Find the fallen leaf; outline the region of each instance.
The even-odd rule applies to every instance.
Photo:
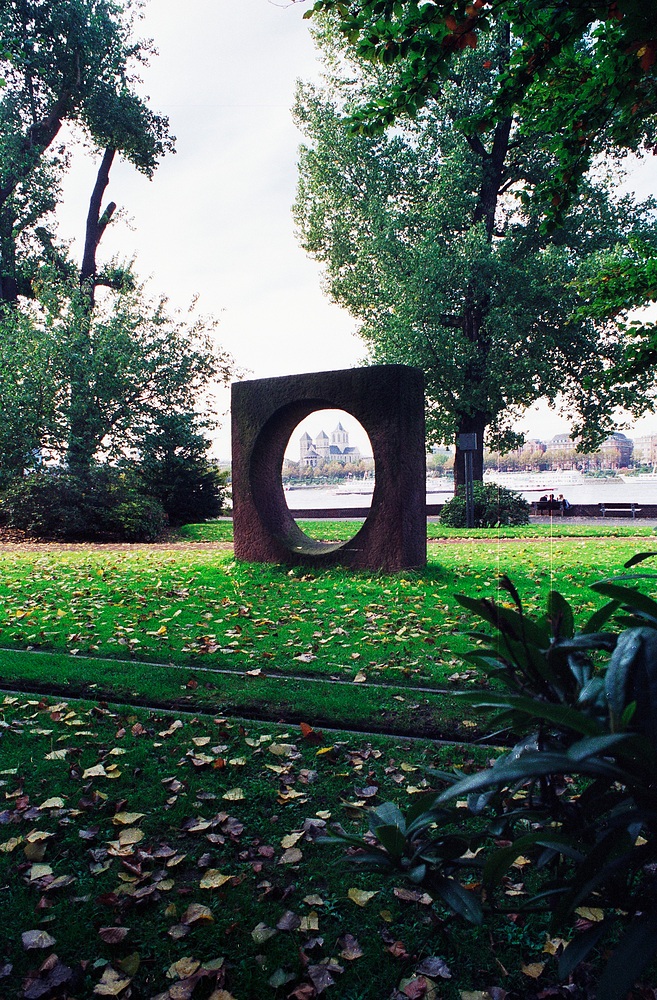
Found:
[[[182,915],[180,919],[181,924],[185,924],[191,926],[200,923],[210,923],[215,920],[211,911],[207,906],[193,902]]]
[[[219,888],[227,882],[231,880],[234,877],[230,875],[224,875],[216,869],[208,869],[203,876],[200,882],[200,888],[205,889],[212,889]]]
[[[242,788],[236,787],[225,792],[222,797],[225,800],[231,801],[235,801],[244,800],[246,797],[244,793]]]
[[[354,888],[350,888],[347,894],[348,898],[352,900],[358,906],[363,907],[367,905],[372,898],[378,894],[378,891],[367,891]]]
[[[123,927],[109,926],[99,928],[98,934],[105,943],[111,945],[119,944],[125,939],[129,932],[129,928]]]
[[[593,923],[600,922],[604,919],[604,912],[602,909],[583,906],[576,908],[575,913],[584,919],[593,922]]]
[[[284,912],[280,919],[277,921],[276,928],[282,931],[292,931],[296,930],[300,927],[301,921],[300,917],[292,911],[289,910]]]
[[[279,860],[278,864],[295,864],[301,861],[303,857],[302,851],[298,848],[294,847],[284,851]]]
[[[251,933],[252,938],[256,944],[260,945],[268,940],[277,933],[276,929],[269,927],[261,921],[256,926]]]
[[[131,983],[131,978],[123,973],[120,973],[111,966],[107,966],[104,971],[100,981],[93,990],[94,994],[109,996],[117,996]]]
[[[22,941],[24,950],[42,949],[54,946],[57,940],[45,931],[41,930],[31,930],[21,933]]]
[[[347,932],[337,943],[342,946],[342,950],[340,952],[340,956],[346,960],[351,961],[361,957],[364,953],[362,948],[356,938]]]
[[[37,808],[42,809],[59,809],[64,808],[64,800],[60,797],[51,797],[46,800]]]
[[[112,824],[117,825],[130,826],[139,821],[146,814],[131,812],[116,812],[112,818]]]
[[[534,963],[522,964],[521,966],[521,970],[523,974],[531,978],[536,979],[541,975],[545,967],[545,963],[535,962]]]
[[[172,964],[167,971],[166,976],[170,979],[184,979],[190,977],[199,969],[201,965],[200,961],[188,956]]]
[[[99,777],[107,777],[107,772],[102,764],[99,764],[93,767],[88,768],[84,771],[82,775],[82,779],[84,780],[88,778]]]
[[[434,956],[430,956],[422,960],[415,970],[416,974],[421,975],[428,976],[432,978],[451,978],[451,972],[448,966],[440,957]]]
[[[46,864],[33,864],[29,870],[29,878],[31,882],[52,874],[52,867]]]

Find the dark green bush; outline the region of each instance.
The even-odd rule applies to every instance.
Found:
[[[167,523],[166,515],[160,503],[136,489],[130,477],[118,469],[102,466],[91,470],[88,476],[80,477],[59,470],[35,473],[18,481],[4,494],[3,505],[8,525],[21,530],[32,536],[65,540],[118,541],[152,541],[163,531]]]
[[[476,481],[473,485],[474,511],[474,526],[480,528],[501,525],[520,525],[529,523],[529,505],[520,495],[494,483],[484,483]],[[466,527],[466,512],[465,487],[459,487],[456,495],[444,505],[440,515],[440,523],[453,527]]]

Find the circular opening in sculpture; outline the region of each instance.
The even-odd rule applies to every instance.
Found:
[[[293,430],[286,448],[282,471],[282,480],[287,506],[304,534],[311,538],[323,541],[347,540],[358,532],[371,507],[375,481],[375,466],[372,447],[366,431],[357,419],[344,410],[322,409],[315,411],[301,421]],[[324,518],[331,519],[330,510],[354,510],[353,518],[335,518],[339,526],[328,538]]]

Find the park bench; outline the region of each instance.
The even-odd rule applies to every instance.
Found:
[[[562,501],[555,500],[553,501],[533,501],[531,507],[532,513],[537,514],[545,515],[553,513],[560,513],[562,517],[564,514],[564,506]]]
[[[598,505],[600,514],[603,518],[607,515],[613,516],[623,514],[631,514],[633,520],[642,509],[635,503],[601,503]]]

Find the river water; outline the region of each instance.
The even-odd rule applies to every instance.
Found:
[[[634,481],[626,482],[619,479],[600,479],[577,477],[571,473],[567,472],[561,475],[557,472],[538,475],[518,473],[500,474],[487,474],[486,479],[499,481],[502,485],[519,493],[529,501],[536,500],[545,494],[563,495],[573,504],[618,503],[657,504],[657,476],[654,480],[638,478]],[[303,487],[286,489],[286,497],[289,507],[294,510],[340,508],[362,508],[370,505],[373,486],[372,480],[344,484],[338,487]],[[427,504],[438,504],[446,502],[453,494],[452,480],[435,478],[427,481]]]

